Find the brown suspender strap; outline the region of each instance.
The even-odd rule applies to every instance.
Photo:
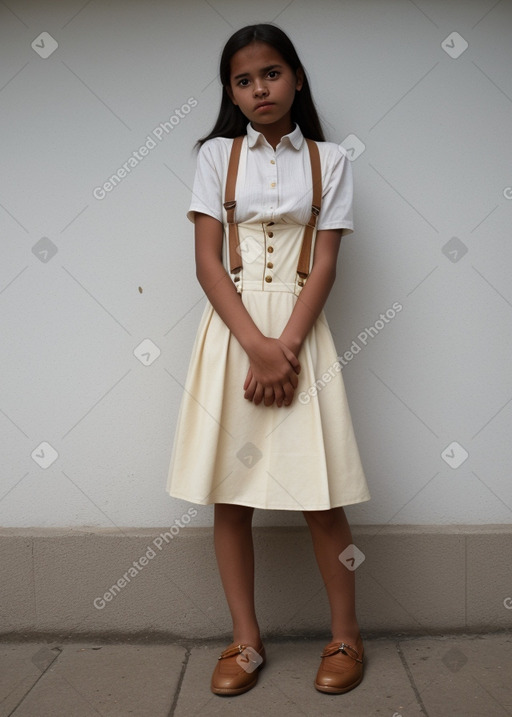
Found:
[[[313,196],[312,201],[311,215],[308,223],[305,228],[302,245],[297,268],[297,272],[302,279],[306,278],[309,273],[310,258],[312,241],[313,230],[316,226],[316,222],[321,206],[322,187],[321,174],[321,168],[319,152],[317,144],[313,140],[306,138],[310,156],[312,175]]]
[[[229,255],[230,269],[231,273],[238,273],[242,267],[242,259],[239,247],[238,227],[235,221],[235,211],[236,203],[235,194],[237,174],[240,154],[244,136],[237,136],[233,141],[228,167],[227,177],[225,191],[225,198],[224,207],[227,213],[229,248]]]

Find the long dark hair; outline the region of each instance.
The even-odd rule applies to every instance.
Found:
[[[227,42],[222,53],[220,64],[220,78],[222,86],[222,96],[221,105],[215,125],[209,134],[197,141],[196,146],[200,146],[206,141],[215,137],[222,137],[233,138],[237,136],[246,134],[247,119],[243,114],[239,107],[233,104],[226,91],[226,86],[230,86],[231,60],[235,53],[254,41],[263,42],[271,46],[278,51],[295,74],[300,67],[305,75],[301,91],[296,91],[295,96],[291,109],[291,121],[297,123],[305,137],[318,141],[326,141],[312,97],[306,73],[291,41],[285,33],[275,25],[267,24],[257,24],[244,27],[233,34]]]

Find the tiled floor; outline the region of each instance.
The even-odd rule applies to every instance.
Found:
[[[225,644],[213,643],[148,644],[60,643],[0,643],[0,717],[127,717],[180,717],[196,715],[301,715],[313,716],[343,714],[355,717],[503,717],[512,714],[512,634],[500,633],[490,635],[430,637],[390,637],[365,640],[366,661],[365,678],[358,688],[343,695],[327,695],[316,691],[312,686],[325,640],[266,640],[267,664],[261,672],[257,686],[247,693],[236,697],[218,697],[209,691],[209,682],[216,658]]]

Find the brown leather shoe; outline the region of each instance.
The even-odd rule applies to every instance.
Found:
[[[260,642],[260,646],[256,649],[248,645],[239,644],[228,647],[221,653],[211,679],[211,689],[213,693],[220,695],[236,695],[244,693],[257,684],[259,671],[265,663],[266,659],[265,650]]]
[[[343,642],[331,642],[324,649],[321,655],[322,659],[314,684],[316,689],[322,692],[337,694],[346,692],[358,686],[363,678],[363,644],[360,636],[355,647]]]

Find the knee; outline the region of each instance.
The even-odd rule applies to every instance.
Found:
[[[214,513],[216,523],[221,520],[224,524],[228,523],[234,526],[239,525],[239,526],[251,524],[254,511],[254,508],[246,506],[231,504],[215,504]]]
[[[308,525],[312,530],[316,528],[328,532],[335,528],[340,526],[340,523],[343,523],[345,519],[343,508],[334,508],[329,510],[317,511],[303,511],[303,514]]]

